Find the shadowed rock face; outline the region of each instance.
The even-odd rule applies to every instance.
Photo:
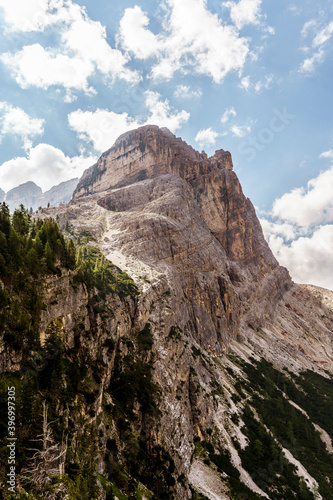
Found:
[[[98,163],[86,171],[80,181],[74,194],[74,201],[78,202],[93,193],[98,194],[98,205],[109,211],[108,223],[115,233],[104,250],[112,259],[116,250],[141,262],[167,275],[179,299],[176,309],[183,327],[189,329],[200,343],[218,352],[224,350],[236,334],[242,318],[254,325],[259,324],[263,316],[292,284],[287,271],[279,266],[266,243],[252,204],[244,195],[236,174],[232,170],[232,161],[230,153],[220,149],[209,159],[205,153],[199,153],[169,131],[155,126],[146,126],[120,136],[111,149],[102,155]]]

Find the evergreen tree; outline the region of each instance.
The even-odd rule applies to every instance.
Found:
[[[20,235],[24,236],[28,234],[29,232],[29,226],[31,218],[30,214],[28,214],[28,212],[21,203],[20,208],[21,209],[16,209],[14,212],[12,219],[12,224],[15,231]]]
[[[50,244],[48,240],[45,245],[44,251],[44,255],[46,263],[47,270],[51,272],[55,271],[54,270],[54,256]]]
[[[37,252],[35,248],[31,248],[28,252],[27,257],[27,265],[28,269],[33,276],[35,277],[39,274],[40,268],[40,263]]]

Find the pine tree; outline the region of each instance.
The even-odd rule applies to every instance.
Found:
[[[73,242],[74,241],[70,239],[66,244],[67,268],[74,270],[75,269],[76,259],[76,251],[75,246]]]
[[[20,235],[24,236],[28,234],[29,232],[29,226],[31,217],[27,210],[26,210],[22,204],[21,203],[20,208],[21,209],[16,209],[14,212],[12,219],[12,224],[15,231]]]
[[[50,244],[48,240],[45,245],[44,251],[44,255],[46,263],[47,270],[51,272],[54,272],[54,256]]]
[[[38,274],[40,270],[40,263],[37,252],[35,248],[32,248],[28,251],[27,256],[27,265],[28,269],[35,278]]]

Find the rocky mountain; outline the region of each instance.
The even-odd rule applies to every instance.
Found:
[[[5,194],[6,194],[0,187],[0,203],[2,203],[5,198]]]
[[[12,212],[22,204],[28,209],[36,210],[40,207],[45,207],[49,204],[52,206],[57,206],[62,203],[68,203],[71,199],[79,179],[75,178],[68,181],[63,182],[58,185],[54,186],[49,190],[43,193],[41,188],[31,181],[22,184],[12,189],[6,194],[4,191],[0,190],[0,201],[5,201]]]
[[[38,329],[41,347],[9,347],[4,341],[0,355],[1,371],[7,376],[34,377],[35,393],[30,403],[45,409],[48,404],[52,414],[55,452],[43,470],[43,483],[35,473],[29,491],[50,498],[157,499],[325,499],[333,498],[332,411],[333,309],[332,294],[320,288],[293,284],[287,270],[278,264],[265,240],[253,206],[243,193],[233,167],[230,153],[219,149],[212,158],[199,153],[165,129],[149,125],[122,135],[80,179],[71,202],[37,215],[46,222],[48,216],[58,221],[66,237],[76,243],[76,268],[66,269],[61,258],[53,272],[51,258],[38,289],[43,305]],[[45,413],[33,424],[47,429]],[[56,469],[61,478],[52,483],[51,471]],[[40,234],[46,260],[46,235]],[[28,366],[33,366],[32,374],[26,375]]]
[[[5,200],[11,211],[14,211],[14,209],[19,207],[21,203],[28,208],[32,207],[36,204],[36,200],[42,195],[42,189],[33,182],[29,181],[18,186],[10,190],[5,196]]]

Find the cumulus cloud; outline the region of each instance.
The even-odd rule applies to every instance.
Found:
[[[211,76],[215,82],[220,83],[228,73],[242,68],[249,52],[249,39],[239,36],[237,29],[230,25],[224,24],[218,16],[209,11],[206,0],[166,0],[166,4],[169,8],[169,14],[164,26],[164,30],[156,36],[149,28],[147,15],[137,6],[126,10],[120,23],[119,44],[140,60],[153,57],[158,61],[152,66],[151,78],[156,79],[170,79],[177,70],[187,71],[191,70],[199,74]]]
[[[197,98],[202,96],[202,92],[200,89],[196,90],[191,90],[190,86],[182,85],[182,84],[177,86],[173,95],[177,98],[189,99],[193,98]]]
[[[326,58],[326,46],[331,39],[333,34],[333,20],[319,30],[318,22],[314,19],[313,19],[304,24],[301,33],[303,37],[307,37],[312,33],[311,47],[307,47],[304,49],[312,54],[304,59],[299,68],[299,72],[308,75],[313,74],[316,69]]]
[[[216,132],[210,127],[206,129],[201,129],[197,134],[195,138],[195,140],[200,146],[201,147],[209,147],[214,145],[219,134]]]
[[[139,6],[135,6],[132,8],[126,8],[120,23],[120,33],[117,41],[122,45],[124,49],[133,52],[138,59],[146,59],[156,54],[160,49],[162,45],[162,40],[151,32],[148,27],[149,23],[149,19]]]
[[[272,212],[274,216],[284,220],[298,225],[306,229],[319,224],[328,222],[333,220],[333,199],[332,195],[333,189],[333,166],[330,169],[320,173],[317,177],[309,181],[306,188],[302,187],[294,189],[290,192],[285,194],[274,202]]]
[[[245,25],[252,24],[257,24],[260,18],[260,14],[261,0],[241,0],[237,3],[232,1],[223,2],[223,6],[230,8],[230,16],[233,22],[234,22],[238,29],[242,29]]]
[[[11,28],[11,30],[20,31],[31,31],[37,29],[42,25],[45,26],[46,20],[46,13],[48,9],[48,0],[10,0],[12,1],[4,0],[0,0],[0,6],[4,11],[6,21]]]
[[[294,280],[301,283],[310,283],[333,289],[333,202],[332,198],[333,186],[333,167],[321,173],[315,178],[310,180],[305,187],[295,189],[276,200],[269,215],[270,220],[263,218],[261,222],[265,236],[273,252],[280,263],[288,268]],[[331,151],[327,151],[320,156],[330,158]]]
[[[266,239],[268,240],[272,237],[274,237],[278,235],[283,236],[284,239],[289,240],[293,240],[297,236],[298,232],[294,225],[284,222],[274,222],[260,217],[260,222]]]
[[[47,190],[63,181],[71,179],[75,177],[80,177],[85,169],[92,165],[96,161],[96,157],[92,156],[84,157],[85,156],[68,157],[60,150],[48,144],[40,143],[29,151],[27,157],[18,157],[4,163],[0,167],[0,186],[5,192],[20,184],[29,181],[33,181],[43,189],[43,191]]]
[[[10,104],[6,102],[0,102],[0,137],[8,134],[19,137],[23,142],[23,148],[28,149],[32,144],[32,139],[44,133],[44,120],[30,117],[24,110],[18,107],[14,107]]]
[[[284,239],[279,236],[271,236],[268,240],[272,250],[280,264],[288,268],[294,280],[299,283],[314,284],[333,290],[333,255],[332,251],[333,245],[333,225],[329,224],[319,227],[311,236],[304,236],[294,240],[289,245],[285,243]]]
[[[179,129],[183,123],[188,121],[190,114],[184,110],[179,112],[173,110],[167,100],[162,100],[159,92],[145,91],[145,103],[148,110],[147,116],[143,119],[137,119],[130,116],[126,112],[118,113],[104,109],[98,109],[94,112],[78,110],[73,112],[68,115],[69,126],[76,131],[81,140],[92,142],[96,151],[102,152],[111,147],[120,134],[146,124],[154,124],[163,127],[167,127],[173,132]]]
[[[39,43],[34,45],[26,46],[20,51],[14,54],[6,53],[1,56],[2,61],[11,68],[14,77],[19,85],[23,88],[27,88],[30,86],[35,86],[39,88],[46,89],[53,85],[80,90],[86,92],[94,92],[88,83],[88,77],[92,74],[93,70],[92,64],[88,64],[83,60],[79,58],[74,58],[59,53],[55,55],[50,51],[45,50]]]
[[[227,123],[231,116],[232,117],[236,117],[237,114],[234,107],[231,107],[226,109],[221,118],[221,121],[223,124]]]
[[[2,55],[0,59],[11,69],[13,77],[22,88],[33,86],[45,89],[53,85],[62,86],[69,90],[73,89],[92,94],[93,90],[89,83],[89,79],[98,71],[103,75],[112,79],[117,77],[131,83],[137,83],[140,79],[138,73],[127,68],[128,57],[119,50],[111,47],[108,42],[105,27],[99,22],[91,20],[83,8],[69,0],[65,4],[62,0],[47,2],[33,3],[29,8],[29,24],[22,23],[23,27],[29,25],[31,31],[41,30],[53,23],[61,34],[59,47],[46,48],[38,43],[26,45],[19,51],[15,53],[8,52]],[[10,7],[4,7],[9,21],[14,22],[11,28],[20,29],[18,24],[13,21]],[[18,0],[14,0],[14,5],[22,3]]]

